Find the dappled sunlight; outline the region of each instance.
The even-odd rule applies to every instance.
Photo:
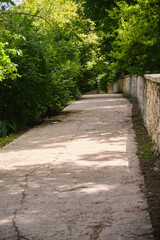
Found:
[[[0,219],[0,225],[5,225],[9,223],[10,223],[12,216],[10,218]]]
[[[105,167],[105,166],[108,167],[106,166],[110,167],[114,166],[121,167],[119,166],[129,167],[129,163],[126,161],[122,162],[122,159],[117,159],[116,162],[112,160],[106,160],[108,161],[102,160],[96,160],[97,161],[99,165],[97,167],[94,162],[96,161],[93,162],[84,160],[83,162],[83,160],[79,161],[77,161],[77,165],[82,166],[90,166],[90,167],[92,166],[96,168]]]
[[[143,200],[140,195],[139,184],[142,183],[139,174],[133,141],[134,137],[130,135],[132,125],[126,118],[129,114],[126,100],[120,101],[118,97],[118,103],[110,101],[114,105],[110,108],[109,106],[91,106],[96,103],[90,103],[91,110],[80,112],[72,111],[76,104],[72,104],[67,108],[69,112],[55,117],[43,125],[31,130],[4,148],[0,152],[1,176],[1,183],[0,181],[2,195],[0,208],[3,213],[0,219],[0,225],[7,227],[11,224],[16,210],[16,216],[15,221],[22,233],[25,233],[25,237],[29,239],[30,230],[33,226],[40,239],[44,239],[44,233],[54,232],[50,239],[58,235],[57,239],[64,239],[64,230],[66,235],[70,240],[71,230],[75,232],[75,240],[80,227],[86,240],[90,239],[88,233],[93,226],[98,226],[96,229],[103,223],[104,229],[115,228],[117,222],[125,221],[124,226],[128,224],[128,214],[127,219],[122,217],[125,212],[129,213],[137,211],[133,218],[137,222],[139,207],[143,208]],[[109,96],[103,95],[103,99],[109,99]],[[54,230],[52,226],[56,226]]]
[[[115,97],[116,105],[109,106],[108,100],[110,100],[108,96],[104,93],[103,99],[106,99],[103,106],[99,104],[103,103],[99,102],[96,107],[96,103],[89,102],[90,107],[88,107],[84,112],[84,108],[82,105],[83,111],[78,111],[76,106],[78,103],[76,102],[67,107],[62,113],[48,120],[43,124],[31,130],[24,135],[23,135],[12,143],[2,149],[4,150],[0,151],[5,154],[5,152],[12,151],[12,154],[25,150],[30,150],[30,154],[34,154],[34,151],[40,151],[52,149],[61,149],[65,148],[65,144],[67,144],[74,139],[85,139],[94,140],[98,137],[96,135],[102,136],[99,141],[106,141],[107,135],[124,134],[125,130],[125,123],[120,123],[120,118],[119,121],[120,125],[122,125],[122,130],[118,126],[112,130],[112,126],[111,122],[115,120],[117,114],[123,114],[123,111],[120,109],[126,109],[127,105],[123,98],[119,98],[122,100],[119,104],[117,104],[117,100]],[[110,110],[113,109],[112,118],[110,118]],[[86,124],[83,120],[88,118],[89,123]],[[100,96],[94,101],[99,101],[101,96]],[[80,104],[84,105],[84,102],[81,99]],[[25,151],[21,152],[24,156],[26,153]],[[46,130],[48,136],[46,139]],[[121,104],[123,100],[124,104],[124,105]],[[102,116],[100,121],[99,116]],[[75,105],[75,110],[73,109]],[[102,115],[105,113],[105,116]],[[86,104],[85,98],[85,103]]]
[[[76,164],[80,166],[89,166],[95,168],[110,167],[115,166],[113,167],[118,167],[122,166],[128,168],[129,168],[129,162],[127,156],[128,155],[124,152],[118,151],[108,151],[100,152],[100,151],[96,153],[86,154],[80,154],[78,159],[76,159]]]
[[[84,194],[82,193],[89,194],[98,194],[100,192],[112,190],[118,187],[117,184],[110,185],[108,184],[99,184],[88,182],[86,182],[82,184],[63,185],[56,187],[55,192],[55,193],[60,194],[58,193],[73,194]]]
[[[1,158],[0,162],[4,163],[2,167],[5,170],[14,168],[15,169],[21,166],[29,166],[35,164],[46,164],[50,162],[55,162],[58,158],[59,163],[69,161],[69,157],[67,159],[63,159],[64,154],[66,154],[65,158],[66,156],[72,156],[72,161],[74,158],[74,156],[81,156],[81,152],[88,154],[89,147],[92,151],[92,154],[86,155],[84,162],[78,162],[78,164],[85,165],[92,165],[92,161],[91,157],[93,157],[94,151],[98,159],[107,158],[113,158],[113,154],[116,154],[119,159],[121,153],[126,153],[127,135],[113,137],[112,132],[108,133],[100,133],[97,137],[98,131],[94,131],[90,130],[87,134],[80,136],[66,136],[68,137],[60,136],[59,138],[53,139],[49,139],[48,145],[44,143],[42,147],[38,145],[37,148],[32,145],[32,141],[29,142],[32,146],[29,152],[27,149],[25,150],[14,151],[14,149],[11,150],[9,157],[7,149],[1,152]],[[103,149],[105,149],[104,154],[101,156]],[[58,143],[63,142],[63,145]],[[107,138],[107,143],[105,139],[105,138]],[[73,161],[77,161],[77,158]],[[90,127],[92,130],[92,126],[90,126]],[[64,140],[66,141],[64,145]],[[106,124],[101,124],[104,125]],[[6,158],[7,155],[7,160]]]
[[[101,101],[103,99],[113,101],[115,101],[119,99],[121,100],[125,100],[121,98],[122,94],[118,94],[118,93],[116,94],[85,94],[82,96],[82,100],[85,100],[85,102],[87,98],[88,99],[93,100],[93,99],[97,100],[97,99]]]
[[[114,106],[98,106],[94,107],[96,106],[85,109],[88,110],[96,109],[94,110],[99,109],[99,110],[102,109],[112,109],[116,108],[117,110],[117,106],[119,108],[126,108],[126,106],[122,105],[118,105]]]
[[[95,194],[95,193],[97,194],[99,192],[113,190],[118,187],[116,186],[118,185],[114,185],[100,184],[102,185],[98,184],[95,184],[95,185],[88,187],[85,189],[81,189],[80,192],[87,194]]]

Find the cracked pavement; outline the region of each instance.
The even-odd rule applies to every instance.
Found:
[[[142,190],[144,185],[143,178],[140,172],[134,140],[134,133],[131,120],[131,104],[119,94],[99,94],[97,95],[84,95],[82,99],[70,105],[60,114],[48,120],[43,124],[32,129],[0,150],[0,240],[116,240],[149,240],[153,239],[152,228],[147,207],[147,202]]]

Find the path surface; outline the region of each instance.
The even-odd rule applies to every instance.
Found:
[[[146,200],[141,190],[143,187],[143,178],[140,174],[134,140],[134,135],[131,120],[131,107],[130,103],[119,95],[104,95],[85,95],[81,100],[74,103],[67,107],[62,114],[49,120],[44,124],[33,129],[26,133],[18,139],[0,150],[0,240],[97,240],[144,240],[153,239],[152,234],[152,230],[148,213]]]

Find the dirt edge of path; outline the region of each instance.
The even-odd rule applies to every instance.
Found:
[[[145,187],[145,188],[141,190],[144,192],[147,198],[149,212],[153,228],[153,231],[155,240],[159,240],[160,238],[160,163],[159,156],[155,156],[152,151],[152,143],[150,138],[144,125],[140,110],[138,106],[138,101],[134,98],[132,98],[124,94],[123,96],[129,100],[132,104],[132,119],[133,125],[135,132],[135,141],[137,145],[137,153],[139,160],[140,168],[142,173],[144,177]]]

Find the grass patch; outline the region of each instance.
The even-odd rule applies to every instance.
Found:
[[[19,137],[19,135],[17,134],[10,134],[10,135],[3,138],[0,138],[0,147],[2,147],[11,142],[15,139]]]
[[[131,95],[125,94],[127,93],[122,93],[123,97],[130,101],[135,100],[135,98],[130,96]]]

